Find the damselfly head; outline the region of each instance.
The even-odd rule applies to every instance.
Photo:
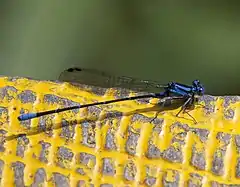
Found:
[[[200,82],[199,80],[195,80],[193,81],[193,85],[195,89],[195,91],[198,93],[196,94],[203,95],[205,91],[205,90],[203,86]]]

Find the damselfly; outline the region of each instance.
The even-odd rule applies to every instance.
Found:
[[[70,68],[61,73],[59,80],[68,82],[85,84],[90,85],[108,88],[113,87],[118,87],[141,91],[152,91],[159,90],[161,87],[165,91],[154,93],[150,93],[145,95],[141,95],[129,97],[122,98],[111,100],[75,106],[40,112],[23,114],[18,117],[18,120],[22,121],[31,119],[46,115],[52,114],[75,109],[83,108],[91,106],[102,105],[130,100],[134,100],[144,98],[157,98],[162,99],[166,98],[174,100],[175,99],[180,99],[184,101],[180,111],[175,115],[178,116],[181,112],[185,112],[186,108],[193,105],[196,100],[196,96],[200,96],[204,94],[204,88],[199,80],[194,80],[191,85],[187,85],[175,82],[171,82],[165,85],[158,84],[157,82],[151,81],[141,80],[129,77],[119,77],[113,76],[107,73],[98,71],[93,69]],[[194,120],[196,120],[190,115]]]

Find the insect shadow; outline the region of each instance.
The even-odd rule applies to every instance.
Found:
[[[26,132],[18,134],[15,134],[8,136],[2,138],[4,142],[6,141],[10,141],[21,137],[28,136],[36,135],[45,132],[59,129],[61,128],[70,126],[74,124],[75,125],[80,124],[80,126],[83,122],[87,122],[92,124],[97,121],[101,121],[107,119],[112,119],[125,116],[130,116],[138,113],[155,112],[156,112],[156,116],[155,117],[150,119],[149,122],[152,123],[157,118],[158,114],[165,111],[169,111],[177,109],[183,105],[184,101],[183,99],[179,100],[167,100],[163,102],[159,102],[159,103],[153,106],[141,109],[136,109],[129,112],[124,113],[120,112],[107,112],[107,113],[104,117],[98,118],[100,117],[95,117],[95,119],[87,119],[89,118],[78,120],[70,120],[66,122],[68,123],[62,123],[64,122],[54,124],[48,127],[42,127],[36,126],[38,127],[33,127]],[[192,110],[197,107],[193,105],[187,107],[187,110]],[[184,112],[190,115],[187,111]],[[182,118],[184,117],[179,117]]]

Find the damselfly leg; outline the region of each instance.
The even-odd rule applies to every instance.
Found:
[[[183,115],[185,113],[193,120],[195,124],[197,123],[196,119],[190,114],[188,113],[187,109],[193,106],[194,106],[195,102],[195,98],[193,93],[191,96],[190,94],[182,106],[180,110],[176,115],[176,117],[179,117],[179,115],[182,111]]]

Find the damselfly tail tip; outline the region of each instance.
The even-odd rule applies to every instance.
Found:
[[[21,116],[18,116],[18,120],[21,121]]]
[[[27,120],[37,117],[37,113],[26,113],[28,114],[23,114],[19,116],[18,115],[18,120],[21,121]]]

